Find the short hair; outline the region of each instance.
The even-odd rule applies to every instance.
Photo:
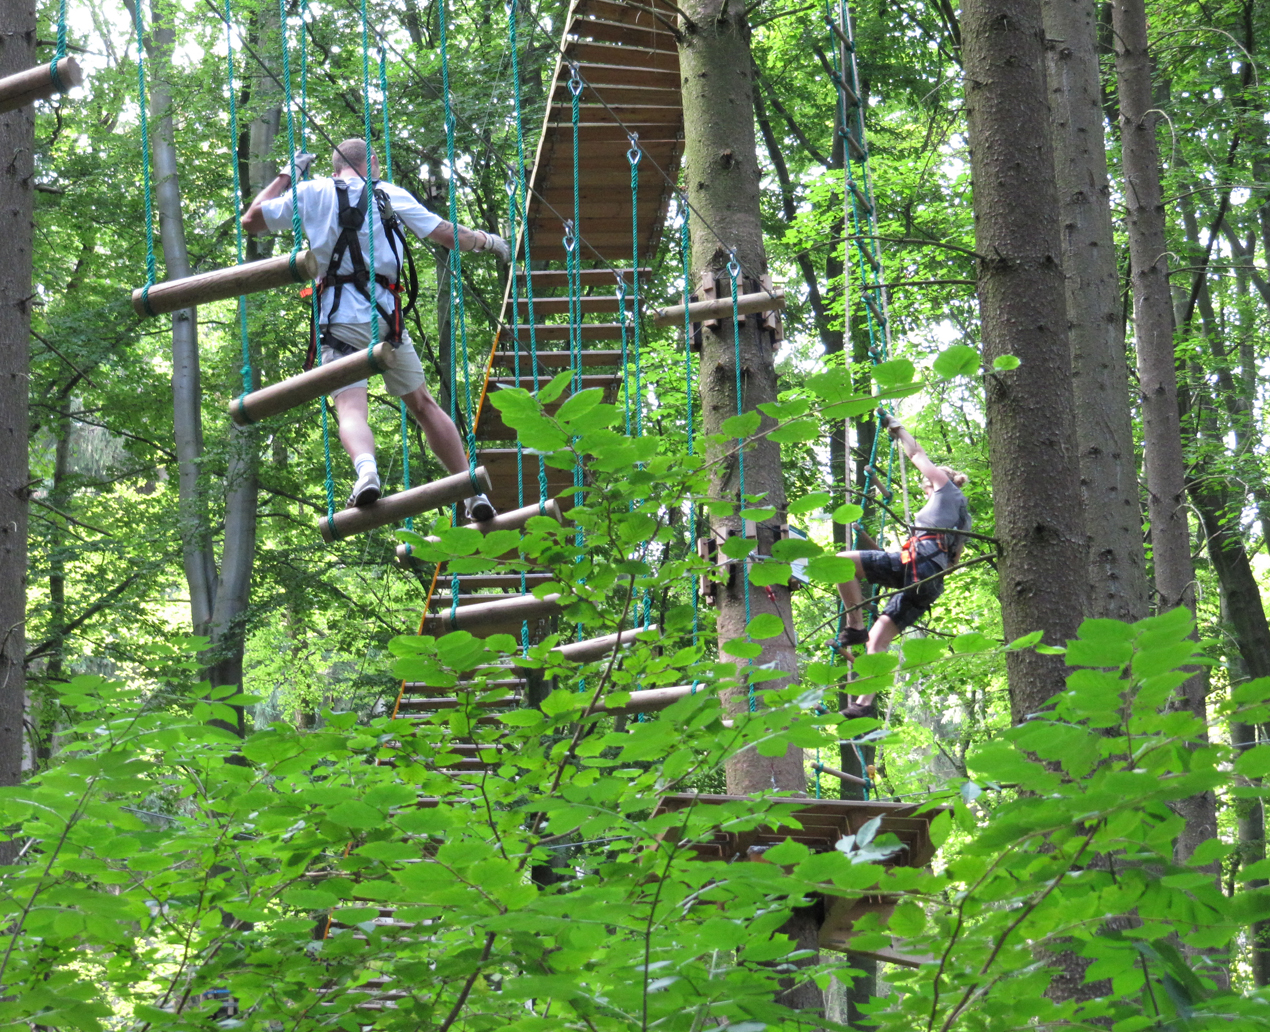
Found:
[[[347,168],[366,170],[368,167],[366,142],[360,138],[353,138],[344,141],[337,145],[332,154],[332,165],[335,173]]]

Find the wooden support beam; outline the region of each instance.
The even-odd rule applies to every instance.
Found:
[[[590,268],[580,270],[578,274],[581,283],[585,285],[597,282],[614,286],[619,275],[629,286],[633,281],[630,267],[613,269],[607,268]],[[566,270],[535,270],[530,273],[531,284],[536,288],[566,288],[568,283]],[[648,267],[641,267],[638,271],[641,283],[647,282],[653,271]],[[518,271],[517,278],[523,283],[523,274]]]
[[[248,425],[283,411],[297,407],[329,393],[337,389],[393,367],[395,352],[394,347],[384,341],[375,346],[373,353],[368,349],[342,357],[237,398],[229,402],[229,413],[234,422],[240,425]]]
[[[609,704],[606,698],[597,699],[596,704],[588,709],[583,716],[628,714],[654,712],[659,711],[693,693],[693,685],[684,685],[633,691],[628,702],[621,704]],[[699,691],[705,692],[705,687],[697,687]]]
[[[620,340],[622,335],[622,327],[620,323],[581,323],[578,329],[581,340]],[[537,341],[569,340],[571,327],[567,322],[557,324],[540,324],[534,327],[534,336]],[[527,344],[530,340],[530,327],[523,324],[517,327],[517,337],[522,344]],[[510,338],[509,332],[505,335]]]
[[[581,363],[584,367],[607,366],[616,366],[622,363],[621,350],[585,349],[580,352]],[[538,364],[541,369],[561,370],[571,366],[572,357],[569,351],[546,351],[538,350],[537,355]],[[516,352],[508,351],[499,351],[494,354],[493,365],[498,368],[515,370]],[[528,351],[520,351],[519,356],[521,375],[532,375],[532,353]]]
[[[615,312],[619,309],[620,298],[616,295],[591,295],[580,298],[582,313]],[[569,297],[534,297],[533,304],[535,316],[568,314],[570,301]],[[530,299],[526,297],[517,297],[518,317],[524,319],[527,315]]]
[[[559,646],[551,651],[560,653],[564,659],[575,662],[588,662],[601,658],[618,646],[633,643],[636,635],[645,631],[658,631],[657,625],[653,624],[646,628],[634,628],[604,636]]]
[[[520,623],[525,620],[532,621],[557,614],[561,609],[558,594],[551,594],[540,599],[530,594],[506,597],[492,602],[460,607],[454,611],[447,609],[443,612],[424,615],[422,633],[432,635],[441,635],[460,630],[478,632]]]
[[[83,78],[82,71],[74,58],[64,57],[57,62],[55,78],[51,63],[45,63],[0,79],[0,113],[17,110],[37,100],[43,100],[82,84]]]
[[[838,778],[843,781],[854,784],[865,785],[869,784],[868,780],[842,771],[838,769],[819,763],[813,763],[813,770],[822,772]]]
[[[285,255],[152,285],[147,292],[144,287],[132,291],[132,306],[139,316],[156,315],[198,305],[313,279],[318,271],[316,258],[310,250],[302,250],[293,256]]]
[[[761,292],[740,295],[737,299],[736,310],[738,314],[745,314],[785,309],[785,291],[781,288],[776,288],[769,292]],[[687,306],[688,317],[693,323],[714,319],[730,319],[733,313],[731,296],[720,298],[692,303]],[[648,315],[656,326],[682,325],[685,317],[685,306],[681,304],[658,309],[651,309]]]
[[[367,531],[417,515],[434,508],[460,502],[476,493],[473,487],[473,477],[480,493],[489,493],[494,489],[484,466],[477,468],[471,476],[466,472],[452,475],[430,483],[380,499],[371,505],[349,508],[319,520],[319,530],[324,540],[328,543],[345,538],[352,534]]]

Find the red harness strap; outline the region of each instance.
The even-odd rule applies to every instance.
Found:
[[[916,546],[922,541],[931,540],[938,542],[940,549],[947,554],[947,550],[944,533],[928,533],[926,534],[915,534],[901,545],[901,556],[902,564],[911,571],[912,582],[916,583],[920,579],[917,574],[918,551]]]

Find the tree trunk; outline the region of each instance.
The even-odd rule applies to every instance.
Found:
[[[1038,0],[967,0],[961,19],[977,245],[980,258],[979,295],[986,376],[986,410],[998,536],[1001,542],[1000,593],[1006,639],[1041,630],[1047,642],[1060,644],[1075,636],[1085,595],[1085,558],[1066,307],[1048,108],[1045,99],[1044,39]],[[1064,688],[1065,669],[1061,659],[1021,649],[1008,654],[1007,665],[1013,720],[1023,721]],[[1022,361],[1014,371],[992,372],[993,360],[1012,353]]]
[[[1044,0],[1043,12],[1047,46],[1047,65],[1072,365],[1076,427],[1088,562],[1086,616],[1134,621],[1147,616],[1148,600],[1126,360],[1121,317],[1120,288],[1112,226],[1098,55],[1096,0]]]
[[[736,278],[761,276],[767,269],[760,214],[760,169],[756,148],[750,34],[743,0],[688,0],[682,7],[680,54],[685,130],[685,178],[694,207],[690,221],[694,280],[704,273],[715,277],[720,297],[732,290],[729,261],[740,263]],[[724,420],[777,398],[777,384],[773,352],[758,333],[758,319],[748,319],[743,327],[722,319],[715,330],[703,330],[700,382],[704,433],[719,434]],[[790,598],[785,585],[768,592],[750,589],[745,563],[735,563],[731,582],[720,588],[717,626],[720,642],[744,638],[747,617],[772,612],[783,620],[788,633],[764,641],[762,654],[752,662],[795,674],[797,669]],[[778,510],[775,519],[743,525],[758,537],[756,552],[769,555],[785,506],[779,446],[763,437],[743,454],[717,463],[711,486],[712,497],[741,501],[741,495],[765,495],[762,505]],[[806,789],[802,750],[792,746],[781,757],[767,758],[750,749],[728,759],[726,773],[729,794],[743,795],[774,789],[801,795]],[[781,999],[792,1007],[823,1010],[822,993],[813,982],[800,982],[787,989]],[[802,948],[816,950],[818,922],[799,912],[783,930]],[[712,520],[712,532],[719,541],[743,531],[739,514]],[[747,705],[747,687],[743,684],[728,693],[728,706],[738,711]],[[760,705],[764,689],[787,687],[789,677],[756,685],[755,701]],[[714,460],[733,450],[731,444],[712,450]],[[764,416],[763,427],[774,425]],[[737,668],[744,677],[744,660]]]
[[[201,409],[202,396],[196,308],[179,310],[172,315],[173,397],[183,555],[194,632],[212,639],[204,658],[207,679],[214,685],[240,685],[245,613],[248,602],[256,534],[256,432],[253,428],[232,427],[227,460],[222,569],[218,578],[207,498],[207,483],[198,475],[204,455]],[[175,30],[162,20],[161,10],[152,4],[152,26],[146,45],[156,71],[150,96],[154,168],[162,245],[168,279],[183,278],[191,273],[184,227],[172,110],[172,89],[164,77],[169,71]],[[236,726],[226,725],[241,735],[245,728],[244,712],[238,710]]]
[[[0,787],[15,785],[20,781],[23,761],[23,719],[25,703],[25,626],[29,468],[28,419],[30,302],[32,298],[33,242],[34,111],[31,105],[0,115],[0,224],[6,244],[6,259],[0,263]],[[0,22],[6,30],[0,36],[0,77],[14,74],[35,65],[36,12],[32,0],[2,0]],[[0,863],[9,863],[14,855],[14,843],[0,843]]]

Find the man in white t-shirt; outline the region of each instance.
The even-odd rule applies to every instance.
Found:
[[[468,459],[455,424],[428,392],[420,359],[400,322],[398,287],[402,271],[404,238],[387,232],[380,207],[368,216],[364,192],[367,171],[366,146],[360,138],[339,143],[332,156],[334,178],[299,181],[295,189],[303,230],[323,272],[319,285],[319,336],[323,363],[367,347],[371,344],[371,290],[375,295],[381,340],[400,334],[392,368],[382,375],[387,393],[402,400],[423,430],[430,448],[451,474],[468,471]],[[366,379],[332,392],[342,442],[358,474],[348,505],[368,505],[380,497],[380,486],[369,419]],[[374,183],[402,226],[419,237],[470,252],[493,252],[505,262],[509,259],[508,244],[497,235],[450,224],[424,207],[408,192],[387,182]],[[253,201],[242,217],[243,228],[254,234],[285,232],[292,226],[291,175],[283,171]],[[496,510],[482,493],[466,500],[467,518],[479,521],[493,518]],[[373,220],[375,276],[368,275],[369,235],[366,223]],[[292,161],[297,175],[304,175],[315,156],[302,153]],[[374,154],[369,157],[372,178],[380,172]]]

